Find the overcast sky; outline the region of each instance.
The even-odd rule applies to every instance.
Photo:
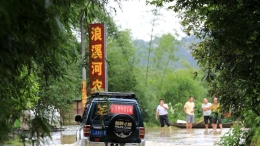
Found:
[[[142,39],[147,41],[151,40],[150,39],[152,27],[151,21],[156,17],[152,14],[152,9],[156,8],[155,7],[150,5],[147,6],[145,0],[131,0],[127,1],[121,1],[122,6],[122,10],[121,11],[116,3],[110,3],[111,6],[116,8],[117,10],[116,14],[113,14],[114,19],[117,25],[121,27],[121,29],[130,29],[132,33],[132,35],[134,39]],[[156,25],[154,28],[154,35],[160,36],[161,35],[166,33],[170,33],[174,35],[177,32],[179,35],[179,39],[182,37],[186,36],[182,31],[182,27],[180,23],[180,20],[174,12],[170,10],[166,10],[165,8],[163,9],[159,9],[159,11],[161,15],[157,20],[156,18]]]

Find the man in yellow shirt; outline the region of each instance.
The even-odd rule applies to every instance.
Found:
[[[211,112],[212,127],[214,131],[217,129],[217,123],[218,123],[221,130],[222,130],[222,121],[220,113],[220,104],[218,102],[218,98],[215,97],[213,100],[213,104],[211,106],[211,110],[212,114]]]
[[[191,95],[189,98],[189,101],[185,103],[184,107],[184,111],[186,114],[186,120],[187,124],[186,125],[186,129],[192,129],[192,123],[194,123],[194,112],[195,104],[193,102],[193,98]]]

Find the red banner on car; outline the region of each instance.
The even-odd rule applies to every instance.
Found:
[[[115,104],[111,104],[110,109],[110,113],[117,114],[127,114],[132,115],[133,113],[133,105],[125,105]]]

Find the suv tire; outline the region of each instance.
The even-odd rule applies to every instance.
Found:
[[[123,114],[118,114],[120,115],[116,115],[112,118],[108,127],[108,132],[113,139],[119,142],[125,142],[131,140],[135,134],[136,130],[136,123],[134,119],[129,115]]]

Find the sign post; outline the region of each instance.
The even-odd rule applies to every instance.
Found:
[[[89,24],[89,68],[90,86],[91,92],[104,91],[108,91],[107,80],[107,74],[106,55],[106,29],[104,24],[98,23],[96,24]]]
[[[81,46],[82,54],[81,52],[82,58],[82,65],[81,63],[82,67],[82,104],[81,109],[83,115],[85,105],[87,101],[87,94],[86,79],[86,75],[85,60],[86,53],[85,52],[85,30],[84,26],[85,16],[84,14],[81,19]]]

